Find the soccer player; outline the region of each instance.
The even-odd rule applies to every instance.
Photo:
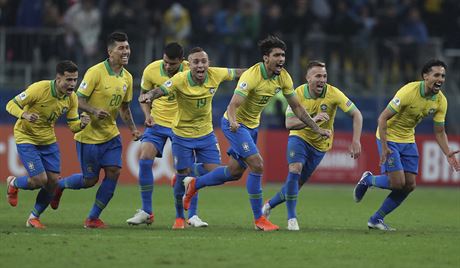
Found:
[[[203,163],[203,168],[207,170],[212,170],[218,166],[221,160],[220,153],[216,137],[213,131],[212,120],[212,99],[217,90],[219,85],[224,81],[233,80],[241,75],[245,69],[233,69],[227,68],[209,67],[209,59],[207,54],[201,47],[195,47],[190,52],[188,58],[191,70],[178,73],[159,87],[140,95],[139,100],[141,103],[148,102],[165,95],[170,96],[174,95],[177,100],[177,113],[172,124],[172,149],[175,167],[177,171],[174,190],[178,214],[174,226],[178,229],[185,224],[182,201],[185,190],[183,182],[184,178],[190,175],[194,162]]]
[[[142,209],[138,209],[135,215],[127,220],[127,224],[134,225],[145,224],[149,225],[153,222],[154,218],[152,207],[152,195],[154,187],[154,180],[152,168],[155,157],[162,157],[163,149],[168,138],[172,140],[172,123],[176,115],[177,109],[177,103],[174,93],[155,100],[151,103],[142,103],[140,104],[145,116],[145,122],[146,129],[141,140],[141,151],[139,163],[139,181],[142,203]],[[160,86],[169,79],[179,72],[189,70],[189,66],[187,61],[183,61],[184,57],[183,47],[177,43],[173,42],[166,45],[164,50],[163,59],[155,61],[148,65],[144,70],[141,85],[141,91],[144,93],[155,88]],[[200,219],[197,214],[197,205],[198,195],[194,195],[191,208],[188,212],[189,215],[187,223],[192,226],[197,227],[205,227],[209,225]],[[206,173],[201,164],[194,164],[194,168],[192,168],[192,175],[196,170],[199,174]],[[176,210],[176,216],[178,219],[183,208],[181,199],[180,202],[175,204]],[[184,229],[183,221],[176,220],[173,229]]]
[[[247,188],[255,222],[256,230],[270,231],[279,230],[278,226],[271,223],[262,213],[262,185],[263,161],[256,145],[261,112],[273,95],[281,91],[287,100],[295,115],[314,132],[325,138],[330,137],[330,131],[318,127],[301,105],[294,93],[292,80],[288,72],[284,69],[286,45],[283,41],[273,35],[259,42],[259,46],[264,62],[257,63],[246,71],[239,80],[237,87],[224,115],[221,122],[221,127],[230,144],[230,148],[227,153],[231,156],[228,166],[222,166],[201,177],[189,177],[184,180],[186,191],[184,199],[184,209],[188,208],[192,196],[200,189],[207,186],[220,185],[228,181],[239,179],[248,166],[251,170],[247,179]]]
[[[384,217],[397,208],[416,187],[416,176],[418,172],[418,162],[419,156],[415,140],[415,126],[426,116],[433,116],[435,137],[441,149],[446,156],[449,163],[456,172],[460,171],[460,165],[455,156],[459,151],[450,151],[448,144],[448,140],[444,127],[448,101],[440,89],[445,81],[447,65],[442,61],[433,59],[425,63],[421,71],[422,81],[410,82],[399,89],[394,97],[378,118],[378,126],[376,134],[382,175],[373,175],[370,171],[365,171],[354,189],[354,201],[360,202],[369,187],[373,186],[391,191],[378,210],[368,220],[368,228],[389,231],[396,230],[384,223]]]
[[[290,106],[286,111],[286,118],[285,123],[290,132],[287,149],[287,160],[289,164],[289,172],[284,185],[280,191],[267,202],[263,206],[262,211],[263,215],[268,218],[271,210],[281,203],[286,202],[288,218],[287,229],[295,231],[299,230],[296,212],[297,198],[299,189],[309,178],[316,168],[320,163],[327,151],[331,149],[333,141],[333,135],[328,139],[323,139],[319,134],[315,133],[305,124],[294,115]],[[360,139],[362,127],[362,115],[350,99],[346,97],[344,93],[337,88],[327,83],[327,72],[325,63],[317,61],[311,61],[307,66],[306,83],[297,87],[295,91],[302,105],[313,118],[314,121],[322,127],[329,130],[333,133],[333,126],[337,108],[351,116],[353,120],[353,134],[352,141],[349,147],[350,154],[353,159],[359,158],[361,151]]]
[[[56,66],[56,80],[43,80],[30,85],[27,89],[8,102],[6,109],[10,114],[18,118],[14,128],[14,135],[19,156],[29,175],[19,177],[11,176],[7,177],[7,198],[10,206],[16,206],[18,202],[18,189],[31,190],[40,189],[33,209],[27,221],[25,226],[41,229],[45,228],[39,218],[49,204],[60,175],[60,153],[54,131],[55,122],[61,115],[66,114],[67,124],[73,132],[78,132],[85,128],[90,119],[88,116],[82,115],[80,120],[78,113],[78,100],[74,91],[78,77],[78,69],[76,64],[70,61],[61,61]]]
[[[54,209],[58,207],[60,198],[64,189],[79,189],[93,187],[99,179],[100,170],[104,169],[105,176],[97,192],[95,202],[84,224],[84,228],[105,228],[106,226],[99,216],[111,199],[114,193],[120,172],[122,161],[121,157],[122,151],[122,145],[119,131],[117,127],[116,120],[118,113],[131,131],[133,140],[138,140],[141,136],[134,123],[129,105],[132,98],[132,75],[123,67],[128,64],[130,49],[127,34],[120,32],[115,32],[108,35],[107,46],[109,58],[104,61],[89,68],[84,77],[77,91],[79,103],[79,108],[89,114],[92,122],[82,131],[75,135],[76,146],[81,166],[82,173],[72,175],[59,181],[55,196],[51,204]]]

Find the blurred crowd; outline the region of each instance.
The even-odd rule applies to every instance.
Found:
[[[0,26],[18,27],[30,29],[46,28],[63,30],[63,35],[57,35],[56,40],[47,38],[32,43],[41,46],[41,59],[46,62],[51,57],[75,59],[84,69],[105,57],[104,39],[107,34],[115,30],[122,30],[128,33],[133,49],[138,51],[143,49],[146,37],[161,38],[163,43],[176,40],[188,48],[198,45],[212,52],[211,59],[218,65],[248,66],[260,59],[256,49],[257,41],[268,34],[275,34],[286,40],[289,47],[294,41],[303,45],[300,55],[305,61],[320,57],[327,62],[335,61],[342,69],[351,64],[364,71],[369,69],[367,60],[355,61],[365,55],[371,44],[375,44],[378,68],[399,68],[407,80],[411,79],[418,67],[419,50],[433,37],[438,37],[442,42],[442,48],[460,48],[460,1],[456,0],[296,0],[288,1],[264,0],[238,0],[234,1],[216,0],[150,1],[142,0],[0,0]],[[18,45],[23,39],[11,40],[7,46],[6,60],[27,60],[32,52]],[[314,40],[328,40],[318,44]],[[325,46],[328,53],[320,52]]]

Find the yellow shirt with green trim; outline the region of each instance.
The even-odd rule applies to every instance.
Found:
[[[407,84],[398,90],[395,96],[388,104],[387,109],[391,110],[396,114],[387,121],[387,140],[389,141],[401,143],[415,143],[415,128],[422,119],[428,116],[433,116],[434,125],[444,125],[447,108],[447,99],[440,90],[439,93],[432,96],[425,96],[425,85],[424,81],[415,81]],[[378,128],[375,136],[380,139]]]
[[[116,119],[122,102],[128,103],[132,100],[133,88],[132,90],[133,80],[132,76],[124,67],[119,74],[115,74],[106,60],[88,69],[77,91],[78,96],[86,98],[89,105],[98,109],[104,110],[111,115],[103,119],[99,119],[91,113],[91,122],[83,130],[75,135],[74,139],[82,143],[93,144],[98,144],[106,142],[120,134],[116,124]]]
[[[240,78],[237,87],[233,94],[237,94],[245,98],[245,100],[240,107],[237,108],[236,113],[236,118],[237,122],[243,124],[249,128],[255,128],[259,126],[261,113],[272,97],[276,94],[281,91],[286,98],[294,94],[292,78],[286,70],[282,69],[281,73],[270,78],[268,77],[266,68],[263,63],[257,63],[244,72]],[[228,119],[227,112],[225,112],[224,117]]]
[[[164,96],[154,100],[152,104],[151,114],[155,121],[155,123],[165,127],[172,128],[172,123],[176,115],[177,109],[177,103],[175,94],[169,94],[168,96]],[[165,69],[163,60],[157,60],[148,65],[144,70],[141,82],[141,88],[143,93],[147,92],[155,88],[160,86],[166,82],[170,77]],[[183,61],[179,68],[178,72],[189,70],[189,64],[187,61]]]
[[[55,80],[43,80],[35,83],[31,85],[24,91],[8,102],[6,108],[8,112],[18,118],[14,128],[14,136],[17,144],[23,144],[25,143],[37,145],[48,145],[56,142],[56,138],[54,130],[55,122],[61,115],[66,113],[67,123],[73,132],[77,132],[81,130],[80,125],[81,122],[78,113],[78,98],[74,92],[70,96],[64,95],[61,96],[55,87]],[[24,112],[39,114],[39,119],[33,123],[21,118]]]
[[[209,67],[206,76],[204,83],[200,86],[192,80],[191,71],[185,71],[177,74],[167,81],[160,87],[166,95],[174,94],[176,96],[178,107],[177,115],[174,119],[172,126],[172,130],[176,135],[187,138],[197,138],[207,135],[213,131],[212,120],[212,100],[221,82],[235,80],[235,70],[227,68]]]
[[[333,142],[333,132],[334,128],[333,126],[338,106],[343,112],[350,114],[356,107],[352,101],[346,97],[344,93],[337,88],[329,84],[326,84],[321,95],[317,98],[314,98],[309,91],[308,84],[303,84],[295,89],[296,94],[301,104],[312,118],[322,112],[328,113],[330,120],[316,123],[322,128],[331,130],[332,136],[328,139],[324,139],[318,134],[313,131],[310,127],[306,127],[300,130],[290,130],[290,136],[297,136],[301,138],[318,150],[324,152],[325,152],[331,149]],[[290,106],[286,110],[286,117],[291,117],[295,116]]]

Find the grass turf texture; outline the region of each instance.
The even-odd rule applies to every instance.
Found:
[[[284,203],[272,211],[271,221],[281,226],[281,231],[267,233],[255,231],[246,190],[239,187],[211,187],[200,191],[200,217],[211,225],[207,228],[187,228],[183,230],[171,230],[175,215],[171,188],[166,186],[156,186],[154,196],[155,223],[150,226],[128,226],[125,222],[141,204],[137,186],[119,186],[111,202],[100,217],[111,227],[103,230],[87,230],[83,228],[83,222],[89,211],[95,196],[96,188],[78,191],[66,190],[57,211],[47,208],[41,219],[48,229],[40,230],[26,228],[25,223],[38,191],[19,191],[19,205],[15,209],[8,205],[4,193],[0,199],[0,259],[2,267],[209,267],[411,267],[460,267],[460,188],[418,188],[397,211],[387,217],[386,222],[399,230],[395,232],[382,232],[367,229],[367,219],[380,205],[388,191],[371,189],[360,204],[355,204],[352,198],[352,186],[322,186],[308,184],[300,191],[298,203],[298,218],[301,230],[297,232],[286,231],[286,211]],[[263,197],[268,198],[279,189],[279,185],[265,185]]]

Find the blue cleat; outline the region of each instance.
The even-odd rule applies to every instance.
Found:
[[[389,226],[385,224],[383,219],[372,220],[372,219],[373,218],[369,219],[368,224],[367,224],[369,229],[379,230],[386,231],[396,231],[396,229]]]
[[[361,178],[355,187],[353,193],[353,195],[355,202],[360,202],[364,196],[367,190],[370,186],[367,182],[366,179],[368,176],[372,176],[373,174],[369,171],[367,171],[362,174]]]

